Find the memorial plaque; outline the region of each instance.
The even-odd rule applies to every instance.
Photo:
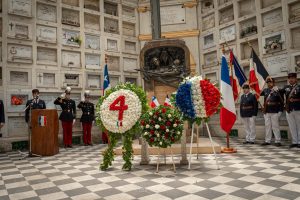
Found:
[[[131,36],[135,37],[135,24],[123,22],[123,28],[122,26],[123,30],[123,35]]]
[[[292,4],[289,4],[289,22],[292,23],[299,21],[300,21],[300,2],[296,2]]]
[[[283,55],[278,55],[273,57],[269,57],[266,59],[267,67],[267,71],[269,72],[270,76],[279,76],[277,75],[283,72],[287,72],[288,71],[289,63],[289,56],[286,54],[281,54]]]
[[[44,100],[46,105],[46,108],[49,109],[56,109],[61,110],[60,106],[56,106],[54,103],[54,101],[58,98],[56,97],[60,97],[62,93],[49,93],[41,92],[40,94],[40,98]]]
[[[79,31],[75,31],[63,29],[62,32],[62,44],[65,45],[69,46],[80,47],[81,41],[80,37],[80,33]]]
[[[13,62],[19,62],[28,63],[32,63],[32,48],[33,47],[29,46],[14,44],[8,44],[7,48],[8,50],[8,61]]]
[[[283,31],[279,32],[278,32],[266,35],[262,37],[262,46],[264,47],[263,52],[264,53],[272,53],[280,51],[285,48],[284,44],[285,40],[285,36]]]
[[[224,9],[220,11],[220,19],[219,23],[220,25],[231,21],[234,20],[234,15],[233,8],[231,5],[231,7]]]
[[[214,33],[211,33],[203,37],[203,49],[205,49],[215,46],[214,35]]]
[[[107,50],[116,51],[118,51],[118,41],[117,40],[107,39]]]
[[[231,41],[236,39],[236,30],[235,25],[233,25],[228,27],[227,27],[220,30],[220,38],[219,42],[220,44],[226,42]]]
[[[173,5],[171,6],[162,6],[160,7],[161,21],[161,25],[165,25],[178,24],[186,23],[186,15],[185,11],[186,9],[181,6],[183,5]]]
[[[57,10],[55,6],[50,5],[46,4],[38,3],[37,6],[37,19],[47,21],[56,23],[57,21]]]
[[[201,2],[201,9],[202,13],[208,12],[209,11],[213,9],[214,8],[214,4],[213,0],[205,0]]]
[[[248,20],[242,21],[240,24],[240,34],[241,38],[250,36],[251,35],[256,34],[257,32],[257,27],[256,18],[254,18],[256,17],[252,18]]]
[[[8,120],[8,129],[9,137],[13,137],[26,136],[28,135],[28,126],[24,119],[24,117],[9,117]]]
[[[99,31],[100,29],[100,16],[96,15],[93,15],[85,13],[84,16],[84,20],[85,24],[84,25],[86,29],[91,29]]]
[[[30,0],[9,0],[8,3],[8,13],[18,15],[30,17],[32,16],[32,1]]]
[[[23,84],[28,85],[29,78],[28,76],[28,72],[18,71],[10,71],[10,80],[11,84],[18,85]]]
[[[101,75],[97,75],[87,74],[87,87],[93,89],[99,89],[101,85]]]
[[[256,9],[255,4],[255,0],[246,0],[242,1],[239,1],[239,17],[241,17],[255,13]]]
[[[205,30],[215,27],[215,16],[216,15],[212,14],[210,15],[209,15],[205,17],[202,18],[202,29]]]
[[[71,26],[75,26],[79,27],[80,25],[79,15],[79,11],[72,10],[63,8],[62,11],[62,24],[71,25]]]
[[[137,85],[137,78],[127,77],[125,77],[125,82],[129,82],[129,83]]]
[[[130,7],[122,5],[122,16],[124,17],[135,18],[135,8]]]
[[[62,3],[67,5],[74,6],[78,7],[79,5],[79,0],[62,0]]]
[[[7,98],[8,106],[8,111],[11,112],[19,112],[24,110],[28,99],[29,99],[29,95],[27,93],[21,92],[23,93],[17,92],[12,92],[12,93],[8,95],[8,100]]]
[[[280,7],[279,9],[273,10],[269,12],[262,15],[263,26],[266,27],[266,26],[271,25],[275,23],[281,22],[283,21],[282,10]]]
[[[248,59],[250,58],[252,49],[253,48],[256,51],[254,52],[259,52],[259,47],[258,40],[251,40],[253,41],[248,41],[250,42],[252,47],[251,49],[251,47],[247,44],[249,43],[245,43],[241,44],[241,57],[242,61],[244,59]]]
[[[18,39],[26,40],[30,40],[32,39],[31,36],[32,35],[31,26],[30,24],[25,24],[12,21],[9,21],[8,28],[8,37]]]
[[[137,59],[132,58],[128,58],[124,57],[123,60],[124,71],[129,72],[136,72],[138,71],[134,70],[138,68]]]
[[[80,52],[63,51],[62,52],[62,66],[64,67],[77,68],[81,68],[81,65]]]
[[[56,49],[40,47],[37,47],[37,60],[38,62],[49,63],[57,63],[57,51]]]
[[[118,20],[107,18],[105,16],[104,21],[104,30],[105,32],[118,34],[119,33]]]
[[[207,68],[213,66],[218,65],[217,54],[217,52],[213,51],[215,52],[209,52],[211,53],[204,54],[204,64],[203,68]]]
[[[291,29],[292,43],[292,48],[296,49],[300,49],[300,28],[293,28],[295,29]]]
[[[87,9],[93,10],[96,11],[100,11],[99,2],[99,0],[84,0],[84,8]]]
[[[37,75],[37,85],[40,87],[53,87],[57,86],[55,84],[56,79],[55,78],[55,73],[38,72]]]
[[[219,6],[223,5],[223,4],[233,1],[231,0],[218,0]]]
[[[66,87],[68,86],[73,87],[79,87],[80,82],[79,78],[79,74],[65,74],[64,76],[65,80],[63,84],[65,88]]]
[[[37,37],[37,41],[42,42],[52,43],[56,43],[57,41],[57,31],[56,27],[51,27],[47,26],[37,25],[37,32],[36,30]]]
[[[88,35],[87,33],[85,36],[85,47],[86,49],[90,49],[99,50],[100,48],[100,36]]]
[[[118,5],[116,4],[105,1],[104,2],[104,12],[107,14],[115,16],[118,16]]]
[[[109,71],[120,71],[120,62],[119,57],[112,56],[108,56],[108,65]]]
[[[100,55],[94,54],[85,54],[85,67],[88,69],[100,69]]]
[[[215,83],[218,82],[217,73],[215,72],[211,73],[209,73],[205,74],[205,78],[209,80],[210,80],[211,83]]]
[[[136,49],[136,43],[134,42],[129,41],[125,41],[125,50],[128,51],[134,51],[135,53]]]
[[[269,6],[273,5],[277,3],[280,3],[282,1],[280,0],[261,0],[262,8],[265,8]]]
[[[116,76],[110,76],[110,83],[111,87],[113,87],[117,85],[120,81],[120,78]]]

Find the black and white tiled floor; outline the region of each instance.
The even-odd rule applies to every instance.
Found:
[[[272,146],[264,147],[257,145],[242,145],[234,142],[234,146],[239,150],[237,154],[218,154],[221,169],[217,171],[213,155],[200,155],[198,160],[193,155],[192,169],[187,171],[187,166],[176,165],[177,169],[176,175],[172,171],[169,156],[167,166],[161,165],[159,174],[155,173],[156,167],[156,157],[152,157],[152,165],[139,166],[140,157],[136,156],[134,160],[134,167],[131,172],[121,171],[123,162],[121,157],[116,157],[113,167],[104,172],[99,170],[99,163],[101,159],[101,152],[105,149],[105,145],[96,145],[92,147],[79,146],[72,149],[60,149],[60,153],[56,156],[19,160],[20,156],[16,151],[0,155],[0,200],[15,199],[28,199],[32,200],[41,199],[53,200],[58,199],[90,200],[94,199],[123,200],[130,199],[159,200],[170,199],[185,200],[200,200],[211,199],[218,200],[255,199],[259,200],[300,199],[300,149],[289,149],[285,147],[276,147]],[[175,157],[175,162],[179,163],[180,157]]]

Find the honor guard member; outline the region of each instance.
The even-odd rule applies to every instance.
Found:
[[[248,84],[244,84],[243,86],[243,90],[244,94],[241,97],[240,108],[240,112],[241,118],[243,122],[246,134],[246,138],[245,142],[242,143],[244,144],[254,144],[256,135],[255,124],[255,117],[257,116],[258,108],[258,104],[255,95],[250,92],[250,89]]]
[[[295,73],[289,73],[288,75],[288,79],[289,85],[286,85],[282,90],[283,93],[284,91],[285,99],[286,102],[285,107],[287,112],[286,115],[290,130],[292,138],[292,143],[289,148],[293,148],[296,147],[300,148],[300,87],[297,83],[297,74]]]
[[[283,99],[277,86],[274,86],[275,82],[273,78],[268,77],[266,81],[268,88],[266,88],[262,91],[261,96],[264,96],[264,104],[263,109],[265,124],[265,142],[261,144],[264,145],[270,145],[271,143],[272,135],[272,131],[273,131],[275,138],[275,146],[281,146],[281,138],[279,126],[279,118],[282,113],[284,105]]]
[[[26,105],[25,116],[25,120],[27,124],[29,122],[29,118],[31,113],[30,112],[30,108],[31,110],[36,109],[46,109],[46,105],[44,101],[39,98],[39,90],[37,89],[33,89],[32,92],[33,99],[27,101]]]
[[[67,87],[65,91],[65,94],[62,94],[60,98],[59,96],[54,102],[55,105],[60,105],[62,110],[62,111],[59,118],[60,119],[62,123],[63,133],[63,138],[64,146],[65,148],[69,147],[72,148],[72,126],[74,125],[76,116],[76,105],[74,100],[70,99],[71,89],[70,87]]]
[[[0,131],[3,126],[4,126],[5,122],[4,105],[2,100],[0,100]]]
[[[90,145],[92,145],[91,138],[91,130],[94,119],[95,121],[94,112],[94,104],[90,102],[90,91],[86,90],[84,94],[85,99],[79,103],[77,107],[81,109],[82,111],[82,115],[80,121],[82,122],[83,132],[83,141],[85,146]]]

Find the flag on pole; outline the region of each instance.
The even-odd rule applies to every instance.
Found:
[[[252,48],[250,60],[250,67],[249,80],[249,84],[252,89],[256,92],[256,98],[258,99],[265,84],[265,81],[266,79],[269,75],[267,71],[259,58],[255,52],[253,48]]]
[[[168,95],[167,94],[164,104],[164,106],[171,106],[171,103]]]
[[[156,97],[154,96],[153,95],[152,100],[150,104],[151,108],[154,108],[160,105]]]
[[[229,133],[234,124],[236,120],[236,112],[234,100],[233,91],[230,80],[229,74],[229,70],[228,66],[227,61],[224,55],[222,56],[221,69],[221,81],[220,88],[222,96],[221,102],[223,106],[221,109],[220,114],[220,124],[222,129],[227,133]]]
[[[108,72],[108,68],[107,63],[105,63],[104,70],[104,75],[103,90],[103,95],[105,94],[105,90],[109,89],[110,87],[110,81]]]

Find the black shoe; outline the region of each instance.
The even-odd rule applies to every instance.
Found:
[[[277,147],[282,146],[280,142],[279,143],[275,143],[276,148]]]
[[[255,144],[255,142],[249,142],[249,144]]]
[[[84,146],[88,146],[88,144],[84,144]]]
[[[299,147],[298,146],[298,144],[292,144],[288,147],[291,148]]]
[[[87,144],[90,146],[93,146],[93,144],[91,143]]]
[[[69,148],[72,148],[72,145],[68,145]]]
[[[249,144],[251,142],[245,141],[244,140],[243,144]]]
[[[68,146],[69,145],[64,145],[64,148],[67,148]]]
[[[266,142],[265,142],[261,144],[263,146],[270,145],[270,143]]]

